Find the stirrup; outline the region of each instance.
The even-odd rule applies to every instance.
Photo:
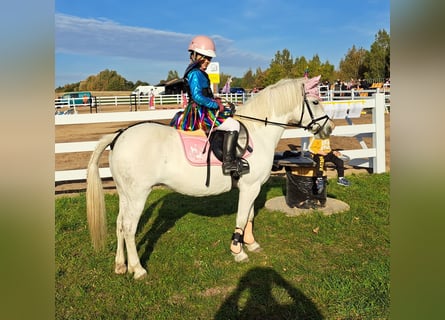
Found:
[[[232,171],[232,178],[237,179],[239,179],[241,175],[242,175],[246,174],[250,172],[250,168],[249,164],[246,160],[242,158],[238,158],[237,161],[237,169],[234,171]]]
[[[238,161],[236,160],[232,160],[234,161],[227,162],[222,164],[222,170],[224,175],[229,175],[233,173],[234,171],[238,171]]]
[[[242,175],[246,174],[250,172],[250,168],[249,164],[246,159],[241,158],[237,158],[235,161],[229,164],[231,165],[225,168],[223,163],[223,167],[222,165],[223,174],[228,175],[230,174],[233,178],[237,179]]]
[[[250,168],[249,164],[247,160],[243,158],[239,158],[237,162],[238,169],[236,170],[238,171],[240,175],[246,174],[250,172]]]

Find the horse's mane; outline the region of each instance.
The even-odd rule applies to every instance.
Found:
[[[272,85],[270,85],[245,102],[243,106],[236,112],[239,114],[253,116],[263,119],[272,113],[277,116],[288,113],[290,106],[294,107],[298,105],[302,105],[303,99],[303,85],[306,78],[299,78],[295,79],[283,79]]]

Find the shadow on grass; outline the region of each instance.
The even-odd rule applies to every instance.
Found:
[[[146,265],[153,251],[156,244],[160,237],[175,225],[177,221],[187,214],[191,212],[198,215],[210,217],[216,217],[226,215],[231,215],[235,213],[233,223],[233,228],[235,228],[235,223],[239,193],[238,189],[234,189],[229,192],[220,195],[197,198],[176,193],[170,193],[158,200],[152,203],[149,207],[144,210],[138,225],[138,232],[140,232],[151,218],[154,210],[158,207],[159,212],[148,231],[143,236],[137,244],[138,251],[144,248],[141,254],[140,259],[142,265]],[[255,213],[256,218],[259,210],[265,206],[267,194],[270,189],[282,183],[281,178],[270,178],[268,182],[263,185],[254,203]],[[231,234],[226,238],[230,239]]]
[[[265,267],[256,267],[251,269],[241,278],[237,287],[234,291],[223,303],[214,317],[214,320],[237,319],[323,319],[322,315],[315,304],[299,290],[295,288],[273,269]],[[290,302],[283,304],[277,300],[276,295],[281,301],[285,300]]]

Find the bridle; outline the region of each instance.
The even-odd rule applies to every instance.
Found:
[[[315,135],[319,133],[321,129],[325,126],[329,119],[329,116],[326,114],[323,116],[316,118],[315,119],[311,109],[305,93],[304,95],[304,99],[303,106],[299,122],[297,126],[298,126],[305,129],[306,130],[313,131],[314,136]],[[304,126],[301,125],[304,113],[304,106],[306,106],[309,113],[311,117],[311,120],[308,125]],[[323,124],[321,126],[318,122],[322,120],[324,120]],[[319,127],[315,130],[313,128],[315,124]],[[317,100],[317,104],[319,103]]]
[[[302,128],[305,130],[313,131],[314,135],[318,134],[323,127],[325,126],[329,119],[329,116],[326,114],[323,116],[314,119],[314,115],[308,101],[306,93],[304,90],[304,84],[303,87],[303,101],[301,114],[300,119],[298,123],[283,123],[271,121],[268,120],[267,117],[265,119],[261,119],[243,115],[235,115],[241,118],[263,122],[266,126],[269,124],[280,126],[291,127],[295,127]],[[305,109],[307,109],[311,118],[310,124],[304,125],[302,123]],[[323,124],[321,125],[317,122],[324,120]],[[315,131],[313,128],[316,124],[318,127]]]

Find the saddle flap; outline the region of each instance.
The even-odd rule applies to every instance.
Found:
[[[213,151],[210,155],[210,165],[221,165],[222,161],[222,140],[223,130],[220,136],[218,131],[214,131],[210,140],[207,144],[207,137],[203,130],[185,131],[181,130],[177,130],[181,139],[186,157],[190,164],[197,166],[203,166],[207,165],[208,152]],[[238,156],[246,158],[250,155],[250,151],[245,147],[238,147],[242,150],[243,154]],[[248,145],[252,146],[253,144],[249,136],[249,141]],[[243,141],[239,137],[238,141]],[[215,139],[218,135],[220,138]],[[247,141],[245,141],[246,145],[247,147]]]
[[[207,138],[203,130],[187,131],[177,130],[183,145],[185,155],[190,164],[197,166],[203,166],[207,165],[207,158],[210,147],[209,142],[206,146]],[[210,165],[221,165],[221,161],[218,160],[213,153],[210,156]]]

